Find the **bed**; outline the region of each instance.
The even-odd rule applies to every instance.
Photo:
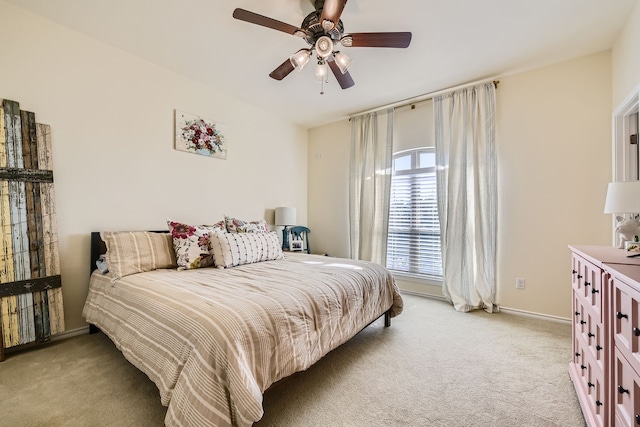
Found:
[[[95,269],[95,260],[107,250],[99,233],[91,233],[91,279],[83,314],[90,325],[106,334],[129,361],[148,376],[158,386],[162,404],[168,407],[165,424],[169,426],[250,426],[263,416],[262,395],[272,384],[296,372],[306,369],[380,317],[385,316],[385,326],[390,326],[390,318],[402,313],[402,300],[391,274],[383,267],[374,263],[299,253],[286,253],[277,259],[222,268],[211,267],[181,270],[160,265],[122,276],[109,272],[104,274]],[[167,233],[144,232],[155,239]],[[128,256],[127,263],[137,257]]]

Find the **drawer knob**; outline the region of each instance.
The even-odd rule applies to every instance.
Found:
[[[623,312],[617,311],[616,314],[617,319],[621,319],[624,318],[628,319],[628,315],[626,314],[621,313]]]
[[[625,394],[630,394],[628,389],[623,388],[620,384],[617,389],[618,389],[619,394],[620,393],[621,394],[627,393]]]
[[[592,293],[595,293],[593,294],[598,293],[599,293],[599,290],[597,289],[592,289]]]
[[[576,352],[575,355],[576,357],[580,357],[582,355],[578,352]]]
[[[635,415],[635,418],[636,424],[640,425],[640,415]]]
[[[583,278],[583,276],[581,275],[577,275],[578,280],[579,279]]]
[[[596,405],[598,406],[602,406],[604,404],[602,402],[598,401],[596,401]]]
[[[588,337],[595,337],[595,335],[593,333],[589,332],[587,333]]]
[[[572,270],[572,274],[576,274],[578,272],[576,270]]]
[[[587,383],[588,387],[595,387],[595,384],[594,384],[590,382]]]
[[[585,282],[584,285],[586,287],[591,285],[590,282]]]
[[[580,314],[579,310],[578,312],[577,310],[575,313],[576,316],[579,316]]]
[[[587,366],[583,365],[580,365],[581,369],[584,369],[582,370],[587,369]]]
[[[580,324],[586,324],[589,322],[582,320],[581,319]]]
[[[603,349],[604,348],[598,345],[596,345],[596,350],[599,351]]]
[[[639,337],[640,335],[640,329],[636,327],[634,327],[633,330],[634,335],[637,337]]]

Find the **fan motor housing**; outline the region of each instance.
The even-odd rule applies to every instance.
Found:
[[[308,44],[314,46],[318,38],[324,35],[328,36],[333,40],[340,40],[344,33],[344,28],[341,19],[338,23],[332,30],[325,31],[320,21],[321,9],[307,15],[303,21],[300,28],[305,32],[305,36],[303,37]],[[324,0],[320,0],[324,5]]]

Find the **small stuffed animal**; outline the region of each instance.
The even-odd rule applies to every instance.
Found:
[[[619,234],[620,238],[619,248],[624,248],[624,241],[633,241],[635,236],[640,236],[640,218],[626,219],[620,216],[616,216],[616,230]]]

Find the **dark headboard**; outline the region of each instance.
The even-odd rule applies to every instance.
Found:
[[[90,275],[96,268],[96,261],[98,260],[99,256],[106,253],[106,246],[104,242],[100,236],[100,232],[91,232],[90,253]],[[152,230],[149,232],[160,233],[168,233],[168,230]]]

